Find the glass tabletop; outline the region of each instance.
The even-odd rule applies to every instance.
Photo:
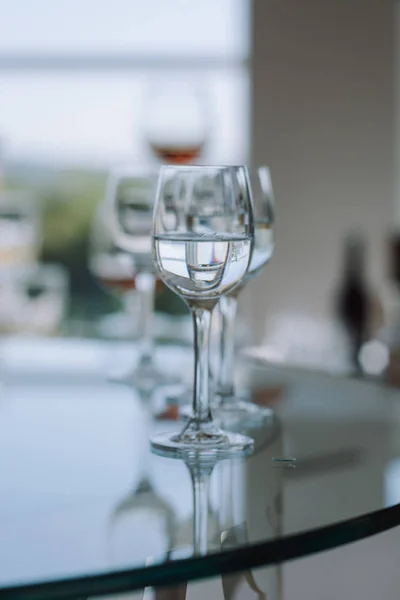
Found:
[[[15,345],[3,346],[0,397],[0,597],[38,599],[80,597],[138,589],[152,585],[164,585],[276,563],[318,552],[367,537],[400,524],[400,393],[372,383],[252,363],[243,363],[239,379],[242,386],[250,386],[252,399],[273,409],[274,414],[262,423],[243,423],[240,428],[255,439],[255,452],[250,457],[207,464],[200,460],[184,462],[151,454],[148,441],[150,434],[179,428],[176,410],[167,404],[174,390],[159,389],[143,392],[104,380],[104,358],[114,351],[112,345],[70,340],[47,342],[53,361],[39,360],[44,345],[32,341],[27,355],[36,367],[30,369]],[[170,370],[190,372],[191,356],[187,349],[160,347],[157,358]]]

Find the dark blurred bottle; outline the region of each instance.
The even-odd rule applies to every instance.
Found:
[[[360,349],[368,337],[372,306],[366,275],[366,259],[365,252],[366,246],[364,238],[359,234],[351,234],[345,238],[341,277],[335,300],[336,314],[344,329],[347,340],[351,365],[357,372],[361,372],[359,357]]]
[[[384,320],[384,324],[380,334],[380,339],[388,350],[388,365],[386,371],[386,379],[392,385],[400,386],[400,232],[394,232],[388,237],[387,254],[387,264],[388,266],[386,279],[380,290],[380,294],[383,310]]]

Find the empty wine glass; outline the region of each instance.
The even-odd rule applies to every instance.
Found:
[[[161,282],[156,275],[152,259],[152,242],[151,238],[153,209],[156,189],[157,173],[151,171],[139,170],[129,166],[116,168],[111,174],[107,185],[105,207],[107,215],[107,220],[115,245],[130,256],[133,264],[133,286],[141,299],[140,321],[142,326],[140,357],[137,367],[121,379],[142,386],[147,381],[149,385],[173,384],[179,382],[179,378],[166,373],[159,369],[155,362],[154,354],[153,323],[154,299],[156,288]]]
[[[138,320],[135,310],[137,304],[136,299],[133,259],[126,253],[121,251],[114,242],[108,222],[106,207],[102,202],[98,207],[93,219],[88,250],[88,263],[89,269],[100,285],[106,292],[121,301],[123,305],[123,310],[127,320],[133,325],[127,333],[134,336]],[[118,378],[118,373],[113,370],[108,374],[111,379]],[[132,362],[128,368],[130,372],[136,363],[133,357]]]
[[[269,169],[264,166],[248,170],[249,174],[254,222],[254,246],[248,270],[239,286],[223,295],[219,301],[218,306],[221,322],[220,355],[220,365],[216,384],[218,404],[217,415],[224,420],[236,419],[250,416],[258,418],[272,415],[270,409],[262,407],[241,398],[236,394],[234,384],[235,361],[234,350],[235,324],[237,312],[238,296],[242,290],[252,278],[258,275],[263,267],[267,264],[272,256],[274,248],[273,226],[274,222],[274,199]]]
[[[241,282],[246,273],[251,257],[253,242],[253,219],[246,167],[188,167],[166,166],[161,168],[154,214],[153,247],[154,263],[163,281],[185,301],[193,315],[195,354],[194,385],[192,414],[181,433],[160,435],[152,439],[153,450],[160,453],[184,456],[190,451],[214,453],[221,455],[239,452],[252,452],[253,441],[246,436],[221,430],[213,420],[210,409],[209,355],[209,339],[212,312],[222,294],[228,293]]]

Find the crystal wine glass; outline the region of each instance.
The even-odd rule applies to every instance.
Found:
[[[253,218],[246,167],[166,166],[161,168],[154,214],[153,253],[156,268],[164,282],[186,302],[193,316],[195,352],[194,387],[192,414],[181,433],[160,435],[152,439],[153,450],[167,455],[184,456],[190,451],[214,453],[218,455],[252,451],[253,441],[246,436],[221,430],[213,420],[210,409],[209,341],[212,312],[221,296],[230,292],[244,279],[251,257],[254,237],[253,232]]]
[[[141,299],[141,317],[142,330],[140,356],[138,366],[123,379],[142,387],[147,382],[150,386],[154,385],[173,384],[179,382],[179,378],[163,372],[157,365],[154,358],[153,317],[155,290],[159,281],[156,275],[152,259],[152,242],[151,238],[153,209],[156,189],[157,173],[145,170],[139,170],[129,166],[116,168],[111,174],[108,181],[106,193],[105,207],[107,212],[107,220],[115,245],[131,257],[134,269],[134,286]]]
[[[274,199],[270,173],[266,166],[248,170],[250,182],[254,223],[254,246],[248,270],[240,284],[221,297],[218,304],[221,322],[220,355],[220,363],[216,386],[218,404],[217,415],[224,421],[236,420],[244,417],[264,417],[272,415],[270,409],[262,407],[243,399],[236,394],[234,384],[235,361],[234,352],[235,324],[237,312],[238,298],[241,291],[251,279],[258,275],[264,266],[268,263],[272,256],[274,248],[273,226],[274,222]]]

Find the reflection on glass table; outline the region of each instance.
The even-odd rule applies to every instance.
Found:
[[[33,373],[13,365],[5,380],[1,396],[0,451],[0,598],[79,598],[137,590],[153,586],[182,585],[189,600],[194,579],[213,577],[220,587],[220,596],[211,592],[206,578],[204,595],[222,599],[222,588],[229,598],[240,598],[239,590],[272,598],[279,587],[279,570],[272,565],[360,540],[400,524],[395,469],[391,469],[390,495],[385,496],[384,480],[389,466],[398,457],[399,393],[370,383],[336,378],[305,371],[247,364],[246,372],[254,401],[268,401],[278,416],[279,427],[245,430],[256,441],[253,456],[217,462],[210,478],[210,496],[207,501],[218,516],[218,533],[209,527],[200,544],[193,544],[193,532],[200,530],[210,510],[199,510],[193,503],[192,483],[185,462],[153,455],[146,444],[148,425],[140,397],[133,389],[104,382],[102,373],[76,376],[68,369],[45,374],[46,357],[42,355],[41,370]],[[148,493],[139,482],[150,481],[157,514],[165,515],[154,522],[129,517],[132,496]],[[80,356],[109,347],[102,343],[68,340],[71,356]],[[175,524],[191,523],[192,535],[182,539],[171,537],[165,524],[174,515]],[[167,365],[172,371],[187,368],[190,359],[183,348]],[[164,419],[151,424],[153,431],[174,430],[177,422]],[[39,361],[41,344],[32,342],[30,352]],[[128,555],[113,553],[121,538]],[[289,466],[288,457],[296,458],[296,469]],[[62,355],[64,367],[69,357]],[[18,356],[14,340],[13,353]]]
[[[159,556],[170,551],[174,547],[176,534],[176,520],[173,508],[155,488],[152,482],[150,450],[148,441],[151,429],[151,408],[152,395],[155,389],[136,390],[140,400],[143,413],[143,426],[138,437],[132,444],[132,450],[140,453],[140,468],[138,480],[130,491],[120,499],[112,511],[109,524],[110,546],[110,566],[115,568],[127,567],[138,560],[145,550],[148,557]],[[139,556],[135,555],[138,545],[135,538],[139,527],[146,531],[145,535],[141,536]]]

